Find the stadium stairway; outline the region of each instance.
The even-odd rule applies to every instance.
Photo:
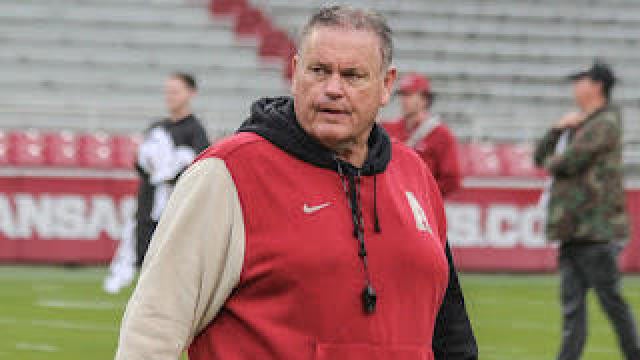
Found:
[[[212,19],[206,4],[175,0],[62,0],[54,2],[27,0],[7,0],[0,3],[0,120],[4,129],[21,128],[91,130],[105,130],[111,132],[136,132],[147,126],[149,122],[165,114],[162,90],[164,78],[172,71],[186,71],[195,74],[200,84],[200,94],[195,103],[196,112],[201,115],[212,133],[233,129],[245,118],[252,99],[262,96],[287,93],[287,83],[282,77],[281,65],[260,61],[255,49],[256,45],[253,41],[237,41],[231,19]]]

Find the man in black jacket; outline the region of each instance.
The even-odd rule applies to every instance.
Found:
[[[138,267],[142,264],[153,233],[170,192],[170,188],[174,185],[180,175],[197,155],[209,146],[209,142],[206,131],[200,122],[193,114],[191,108],[191,100],[197,95],[197,85],[195,80],[191,75],[184,73],[174,73],[167,80],[165,86],[165,100],[170,116],[151,125],[145,133],[145,140],[140,148],[136,168],[141,179],[138,194],[138,208],[136,214],[137,263]]]
[[[137,208],[135,219],[125,220],[120,245],[112,262],[109,275],[105,281],[104,290],[110,293],[116,293],[134,279],[135,265],[140,266],[148,249],[151,238],[161,214],[177,179],[198,154],[209,146],[209,141],[205,130],[200,121],[192,114],[191,101],[197,94],[197,84],[192,75],[184,73],[175,73],[170,75],[165,84],[165,102],[170,116],[154,123],[145,131],[144,140],[139,149],[135,167],[140,179],[137,198]]]

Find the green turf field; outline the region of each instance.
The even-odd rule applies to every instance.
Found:
[[[114,297],[104,294],[101,289],[101,282],[106,270],[99,268],[68,269],[51,267],[0,267],[0,359],[41,360],[112,359],[117,337],[119,323],[129,292]],[[466,275],[462,276],[470,314],[478,337],[482,360],[534,360],[553,359],[557,348],[560,330],[557,296],[557,277],[551,276]],[[610,327],[592,298],[590,309],[590,336],[584,360],[605,360],[620,359]],[[625,293],[635,312],[640,312],[640,277],[628,277],[625,281]]]

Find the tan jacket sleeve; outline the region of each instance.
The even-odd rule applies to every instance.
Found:
[[[236,188],[223,160],[212,158],[199,161],[189,168],[179,180],[156,229],[136,288],[129,302],[122,322],[116,360],[177,360],[195,336],[211,322],[239,280],[244,257],[245,235],[241,209]]]

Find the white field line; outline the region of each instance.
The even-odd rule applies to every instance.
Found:
[[[83,301],[73,300],[51,299],[41,299],[36,302],[36,305],[40,307],[51,308],[80,309],[81,310],[106,310],[119,309],[123,308],[126,304],[117,302],[107,301]]]
[[[636,297],[640,297],[640,288],[638,287],[631,287],[627,285],[623,287],[623,295],[636,298]]]
[[[32,289],[37,292],[52,292],[62,290],[64,287],[62,285],[48,284],[39,284],[37,283],[32,285]]]
[[[518,320],[511,319],[499,320],[494,319],[490,321],[479,321],[474,323],[474,327],[478,328],[488,326],[486,327],[503,328],[510,328],[516,330],[534,330],[538,331],[549,332],[554,331],[554,329],[545,324],[537,322]]]
[[[587,348],[585,349],[585,353],[589,352],[593,353],[606,354],[618,355],[618,351],[614,346],[614,348],[594,347],[589,347],[587,343]]]
[[[502,274],[496,274],[490,275],[467,273],[461,273],[459,276],[464,290],[465,284],[472,285],[504,286],[523,287],[530,288],[531,286],[546,285],[552,286],[560,283],[557,275],[528,275],[524,274],[520,275]]]
[[[521,353],[517,354],[517,359],[520,360],[540,360],[540,356],[535,354],[528,354]],[[500,355],[496,357],[493,357],[490,359],[495,360],[513,360],[514,358],[514,354],[507,354],[505,355]]]
[[[107,273],[106,268],[102,268],[68,269],[60,267],[2,267],[0,269],[0,279],[5,280],[23,280],[33,282],[39,282],[50,283],[52,280],[57,282],[64,283],[93,282],[102,280]]]
[[[491,359],[496,360],[510,360],[516,358],[520,360],[539,360],[539,355],[535,354],[529,354],[530,351],[519,348],[509,348],[497,345],[496,346],[488,345],[485,346],[480,343],[480,352],[483,353],[492,355]],[[608,348],[586,345],[585,354],[593,353],[617,355],[618,353],[617,348]]]
[[[475,297],[472,299],[465,299],[465,302],[472,305],[477,305],[481,304],[490,305],[504,305],[505,301],[501,299],[492,298],[484,297]],[[520,299],[513,299],[516,300],[518,305],[522,305],[523,307],[528,306],[541,306],[558,305],[558,301],[544,301],[540,300]]]
[[[518,348],[509,348],[501,346],[484,346],[480,345],[480,352],[485,354],[489,359],[489,355],[491,355],[490,359],[495,360],[511,360],[515,359],[522,360],[539,360],[539,356],[534,354],[528,354],[526,350]]]
[[[26,325],[51,329],[70,330],[82,331],[101,332],[106,332],[117,333],[120,329],[116,326],[108,326],[91,323],[82,323],[63,320],[52,320],[32,319],[28,320],[13,318],[0,318],[0,325]]]
[[[494,318],[494,319],[487,321],[478,321],[474,322],[474,327],[477,328],[485,327],[498,328],[509,328],[518,331],[529,331],[533,330],[537,332],[547,332],[545,333],[561,331],[561,325],[559,321],[557,324],[551,324],[531,321],[527,321],[520,319],[507,318],[501,319]],[[610,326],[602,326],[596,327],[589,323],[589,335],[605,335],[613,332]]]
[[[20,342],[22,343],[17,343],[15,346],[17,350],[31,351],[42,352],[46,352],[50,353],[57,352],[59,351],[59,347],[47,344],[40,344],[26,343]]]

